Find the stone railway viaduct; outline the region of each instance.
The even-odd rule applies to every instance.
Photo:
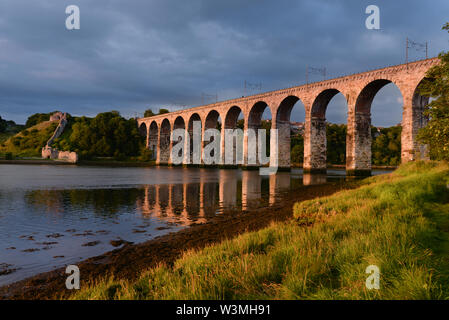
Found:
[[[290,118],[291,110],[298,101],[302,102],[305,108],[304,157],[303,167],[305,172],[326,172],[326,111],[328,103],[339,92],[345,97],[347,105],[346,169],[349,175],[358,175],[369,174],[371,170],[371,104],[377,92],[387,84],[394,83],[401,92],[403,99],[402,128],[401,142],[402,146],[401,155],[402,163],[428,157],[427,147],[417,143],[416,138],[418,130],[427,124],[422,112],[428,103],[428,98],[421,96],[417,89],[429,68],[439,63],[437,57],[350,75],[308,84],[210,104],[150,117],[137,119],[140,131],[146,136],[147,147],[154,151],[157,164],[171,164],[171,147],[178,142],[170,142],[170,134],[175,129],[184,129],[192,136],[193,121],[200,121],[202,133],[207,129],[216,127],[220,117],[223,129],[234,129],[241,113],[244,120],[244,130],[261,128],[262,115],[268,107],[272,116],[272,129],[278,129],[278,143],[270,142],[270,165],[285,169],[290,168]],[[243,166],[247,165],[248,139],[245,134],[243,145]],[[221,164],[224,164],[224,153],[225,147],[224,130],[221,130]],[[190,164],[187,156],[184,164]]]

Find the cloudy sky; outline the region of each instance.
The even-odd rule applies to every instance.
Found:
[[[253,83],[261,83],[263,91],[287,87],[304,83],[306,66],[327,67],[328,78],[404,62],[406,37],[421,42],[429,41],[429,55],[434,56],[449,47],[448,34],[440,29],[449,19],[449,0],[424,1],[420,0],[296,0],[79,0],[0,0],[0,116],[23,124],[31,113],[61,110],[76,115],[93,116],[100,112],[117,110],[127,117],[142,115],[146,108],[158,109],[164,107],[172,110],[202,104],[202,94],[217,95],[219,100],[243,96],[244,80]],[[373,123],[377,125],[392,125],[400,122],[402,97],[394,85],[389,85],[379,92],[373,104]],[[343,96],[336,96],[329,105],[327,119],[333,122],[345,122],[346,106]],[[66,30],[65,23],[67,16],[65,10],[68,5],[78,5],[81,13],[81,30]],[[367,30],[365,9],[370,3],[380,7],[381,30]],[[291,120],[301,121],[304,113],[300,106],[295,106]],[[424,59],[424,52],[410,51],[410,59]],[[320,80],[320,75],[311,75],[311,80]]]

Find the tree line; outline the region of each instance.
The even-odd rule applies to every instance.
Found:
[[[98,114],[95,118],[81,117],[68,117],[68,124],[62,136],[55,140],[54,146],[60,150],[68,150],[77,152],[81,159],[90,159],[98,157],[112,157],[118,160],[124,160],[131,157],[145,157],[147,152],[145,146],[145,139],[139,133],[136,119],[124,119],[117,110]]]

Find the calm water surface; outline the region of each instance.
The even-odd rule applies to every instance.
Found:
[[[113,241],[122,240],[137,243],[187,227],[193,223],[201,223],[229,209],[245,210],[262,206],[269,206],[281,200],[283,195],[293,189],[300,192],[303,185],[325,183],[332,180],[344,178],[345,170],[329,170],[327,175],[303,175],[301,170],[294,170],[290,173],[282,173],[272,176],[259,176],[258,171],[181,168],[123,168],[29,165],[0,165],[0,285],[4,285],[38,273],[52,270],[114,249],[119,243]]]

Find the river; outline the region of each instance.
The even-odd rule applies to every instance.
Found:
[[[125,168],[74,166],[28,165],[0,165],[0,286],[20,280],[38,273],[44,272],[113,250],[127,242],[139,243],[187,227],[192,224],[205,222],[212,217],[227,210],[248,210],[262,206],[266,207],[282,200],[283,195],[291,191],[300,192],[304,185],[325,183],[345,177],[345,170],[328,170],[327,175],[303,175],[300,169],[271,176],[260,176],[258,171],[182,168],[177,167]],[[385,173],[376,170],[374,174]]]

